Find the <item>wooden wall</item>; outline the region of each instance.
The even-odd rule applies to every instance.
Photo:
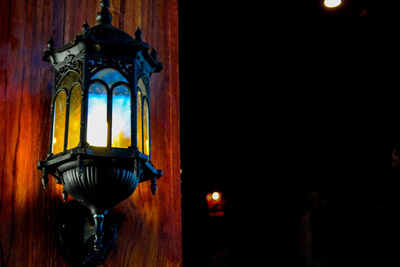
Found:
[[[47,189],[43,190],[41,186],[41,173],[36,168],[37,161],[45,159],[48,149],[50,99],[52,84],[52,69],[49,64],[41,61],[41,56],[50,35],[54,38],[57,48],[68,42],[81,31],[85,18],[91,27],[95,24],[95,18],[99,8],[99,0],[0,0],[0,266],[67,266],[56,247],[52,230],[56,212],[62,203],[61,188],[51,179]],[[182,257],[181,238],[181,212],[179,130],[179,110],[177,4],[177,0],[112,0],[110,10],[113,16],[113,25],[122,29],[132,35],[138,26],[142,27],[144,41],[149,43],[159,51],[159,61],[164,63],[163,72],[153,75],[151,82],[152,86],[151,121],[152,154],[155,167],[163,170],[164,174],[158,183],[159,187],[155,197],[151,194],[148,183],[141,184],[132,196],[114,208],[114,212],[120,216],[122,224],[118,232],[117,244],[103,266],[181,266]]]

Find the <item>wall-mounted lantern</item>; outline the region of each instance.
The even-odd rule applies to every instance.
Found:
[[[42,183],[46,188],[49,173],[55,178],[57,183],[63,185],[62,195],[65,201],[69,195],[88,208],[89,218],[83,218],[84,222],[74,222],[75,218],[68,218],[60,223],[58,231],[61,244],[72,262],[79,265],[92,265],[101,264],[116,236],[116,227],[107,216],[108,210],[130,196],[140,182],[149,181],[153,195],[157,189],[156,180],[161,177],[162,171],[155,169],[151,161],[150,118],[150,92],[149,81],[152,73],[161,71],[163,67],[157,60],[157,54],[154,49],[148,54],[149,44],[143,42],[140,28],[135,33],[135,38],[111,25],[112,16],[109,11],[110,1],[100,0],[101,11],[97,15],[97,25],[90,27],[85,21],[82,33],[76,36],[72,42],[59,49],[55,49],[54,41],[50,39],[42,59],[50,62],[54,68],[54,86],[51,111],[50,148],[46,160],[38,163],[38,168],[43,172]]]

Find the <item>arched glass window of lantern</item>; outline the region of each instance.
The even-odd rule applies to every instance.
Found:
[[[150,111],[147,90],[147,88],[142,78],[140,78],[138,82],[137,105],[137,142],[139,151],[147,155],[150,155]]]
[[[131,146],[131,97],[127,79],[119,72],[112,68],[105,68],[95,73],[91,78],[91,84],[88,91],[87,140],[89,145],[99,147],[106,147],[110,146],[116,148],[127,148]]]
[[[80,141],[81,118],[81,104],[82,100],[81,93],[81,83],[75,83],[71,88],[69,95],[69,99],[68,122],[68,129],[67,150],[78,146]]]
[[[119,84],[114,87],[112,91],[112,143],[112,147],[127,148],[131,146],[131,98],[129,88],[123,84]]]
[[[69,71],[59,80],[57,87],[57,92],[53,102],[52,131],[52,136],[50,148],[50,153],[56,154],[62,152],[66,149],[70,149],[77,146],[79,144],[80,134],[81,108],[81,80],[79,74],[74,71]]]
[[[107,85],[99,81],[96,81],[89,86],[88,93],[88,107],[87,130],[87,141],[89,145],[93,146],[106,147],[107,145],[107,89],[106,87]]]
[[[66,112],[67,94],[65,89],[60,89],[57,94],[54,101],[53,107],[54,111],[53,120],[53,125],[52,127],[53,131],[52,136],[52,140],[51,153],[56,154],[64,151],[65,123],[66,125]]]

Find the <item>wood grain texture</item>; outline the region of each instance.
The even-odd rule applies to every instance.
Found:
[[[57,48],[68,42],[81,31],[83,23],[86,19],[91,26],[95,24],[95,18],[99,8],[99,0],[64,0],[1,0],[0,6],[0,266],[66,266],[55,244],[53,233],[54,220],[58,209],[62,204],[61,187],[51,180],[45,192],[41,187],[41,173],[35,169],[37,162],[44,159],[48,150],[49,126],[49,115],[52,81],[52,70],[48,63],[42,62],[41,57],[49,36],[53,37]],[[152,75],[151,82],[152,97],[151,108],[152,119],[151,123],[152,159],[155,167],[163,170],[163,176],[159,181],[156,196],[152,195],[148,183],[142,183],[131,197],[115,207],[112,211],[118,220],[119,227],[116,245],[103,266],[181,266],[182,257],[181,236],[181,213],[179,133],[179,94],[177,0],[113,0],[110,9],[113,16],[113,24],[132,35],[139,25],[143,31],[143,39],[159,51],[159,59],[164,65],[163,72]]]

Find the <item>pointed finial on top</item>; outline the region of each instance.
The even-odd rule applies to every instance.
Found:
[[[47,44],[48,50],[53,51],[55,46],[55,43],[52,37],[50,37]]]
[[[55,43],[52,37],[50,37],[47,43],[47,48],[43,53],[42,60],[46,61],[52,64],[54,64],[55,60],[54,55]],[[43,186],[45,187],[47,183],[44,183]]]
[[[155,61],[156,59],[157,61],[158,55],[158,53],[155,48],[152,48],[151,55]]]
[[[142,41],[142,32],[139,26],[138,26],[137,30],[135,32],[135,40],[138,41]]]
[[[110,2],[107,0],[101,0],[100,2],[100,6],[103,8],[107,8],[107,10],[110,6]]]
[[[82,31],[85,32],[89,29],[89,25],[87,21],[86,19],[82,27]]]
[[[112,16],[110,12],[109,11],[110,4],[109,0],[101,0],[100,3],[101,9],[99,13],[97,15],[96,20],[98,24],[111,24],[112,18]]]

